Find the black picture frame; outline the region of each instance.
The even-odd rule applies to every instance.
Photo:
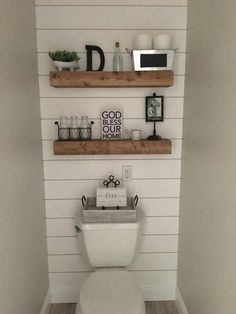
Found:
[[[154,96],[150,96],[146,97],[146,122],[160,122],[164,121],[164,96],[159,96],[155,94],[152,95]]]

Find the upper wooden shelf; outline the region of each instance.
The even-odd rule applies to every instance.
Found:
[[[146,140],[132,141],[134,140],[118,140],[114,141],[102,140],[78,141],[54,141],[53,146],[54,154],[57,155],[101,155],[108,154],[112,155],[121,154],[171,154],[171,141],[168,139],[163,139],[158,141]]]
[[[76,71],[72,72],[66,71],[58,71],[54,72],[50,72],[50,85],[54,87],[169,87],[173,85],[174,77],[174,71],[159,71],[137,72],[130,72],[126,71],[122,72],[105,72],[101,71],[85,72]]]

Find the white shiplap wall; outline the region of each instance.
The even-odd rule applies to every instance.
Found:
[[[146,218],[140,252],[135,261],[130,267],[141,286],[147,300],[174,299],[176,282],[179,200],[184,85],[185,65],[186,30],[187,0],[36,0],[36,8],[39,76],[41,103],[42,137],[44,160],[45,190],[47,221],[48,254],[50,285],[53,302],[77,302],[79,288],[91,269],[81,255],[81,244],[77,243],[73,218],[83,194],[90,196],[94,195],[95,189],[108,174],[113,173],[121,179],[123,165],[132,165],[134,179],[129,188],[132,193],[137,193],[146,214]],[[82,55],[81,69],[85,70],[86,63],[85,44],[93,44],[100,46],[106,54],[106,70],[112,70],[112,58],[115,41],[119,41],[124,54],[125,69],[131,69],[131,61],[129,55],[124,52],[126,47],[132,48],[132,42],[135,35],[140,33],[157,34],[162,32],[172,34],[174,41],[174,47],[179,47],[175,62],[175,84],[172,88],[104,89],[56,89],[49,86],[49,70],[53,68],[47,54],[49,50],[62,49],[76,50]],[[99,137],[100,124],[99,117],[101,109],[112,106],[123,109],[125,118],[125,128],[141,128],[146,136],[152,132],[152,125],[144,123],[144,97],[154,92],[165,95],[165,122],[158,125],[159,133],[164,137],[172,138],[174,151],[171,155],[99,156],[54,156],[52,152],[52,142],[57,136],[57,131],[53,123],[61,115],[86,115],[95,120],[93,137]]]

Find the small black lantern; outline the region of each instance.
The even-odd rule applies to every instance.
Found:
[[[153,96],[150,96],[146,97],[146,122],[154,122],[154,124],[153,135],[150,136],[146,139],[151,140],[160,140],[161,138],[161,136],[157,135],[156,132],[156,122],[163,122],[164,120],[164,96],[159,96],[155,94],[157,93],[153,93]]]

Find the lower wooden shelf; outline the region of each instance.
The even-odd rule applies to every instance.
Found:
[[[54,154],[57,155],[103,155],[108,154],[112,155],[121,154],[171,154],[171,141],[168,139],[163,139],[158,141],[144,140],[137,141],[129,140],[123,140],[111,141],[101,140],[79,141],[54,141],[53,146]]]

